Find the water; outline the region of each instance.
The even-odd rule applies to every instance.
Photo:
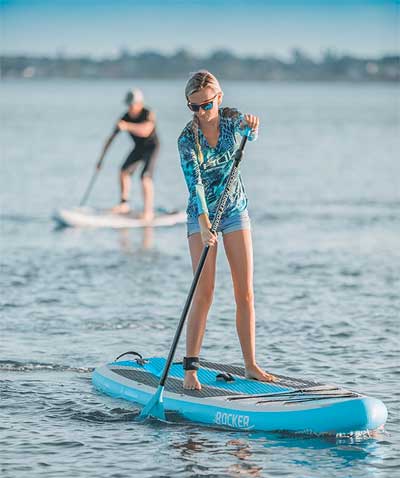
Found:
[[[4,81],[1,90],[1,253],[0,440],[2,477],[122,476],[158,477],[235,476],[286,477],[394,477],[399,471],[399,414],[398,321],[400,313],[400,186],[398,93],[393,85],[225,83],[225,103],[261,115],[262,131],[258,142],[248,145],[242,170],[250,201],[254,237],[258,356],[260,363],[276,372],[334,382],[382,399],[389,409],[386,431],[369,437],[329,438],[266,434],[252,434],[209,429],[186,423],[135,422],[136,406],[98,394],[91,386],[90,370],[129,349],[148,355],[167,355],[191,276],[184,226],[152,231],[67,230],[55,231],[50,216],[55,207],[76,205],[82,197],[104,141],[123,109],[122,101],[130,81],[87,81]],[[141,81],[137,86],[142,87],[158,117],[162,148],[156,178],[157,204],[184,208],[187,195],[176,152],[176,138],[189,116],[182,97],[183,82]],[[226,259],[220,247],[215,297],[202,353],[209,359],[242,364],[235,331],[232,286]],[[128,138],[121,134],[112,148],[88,203],[108,207],[118,200],[117,171],[131,146]],[[135,206],[140,207],[139,182],[134,180]],[[183,340],[177,354],[182,356]]]

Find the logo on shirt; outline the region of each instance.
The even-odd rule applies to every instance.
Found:
[[[203,170],[222,166],[224,165],[232,159],[233,153],[230,151],[226,151],[225,153],[217,155],[214,155],[210,158],[209,158],[200,165]]]

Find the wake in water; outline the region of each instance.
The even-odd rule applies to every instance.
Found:
[[[97,423],[104,423],[127,422],[134,422],[138,418],[140,414],[140,410],[139,408],[132,410],[125,409],[121,408],[116,408],[106,411],[95,410],[91,411],[87,411],[81,410],[74,413],[70,416],[71,419],[81,421]]]
[[[95,369],[92,367],[73,367],[66,365],[49,363],[33,362],[26,362],[10,360],[0,360],[0,371],[15,372],[27,372],[48,370],[50,371],[69,372],[86,373],[90,373]]]

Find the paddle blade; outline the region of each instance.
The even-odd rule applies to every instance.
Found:
[[[166,420],[164,408],[163,403],[163,395],[164,387],[160,385],[154,395],[142,410],[139,419],[144,419],[148,417],[153,417],[162,420]]]

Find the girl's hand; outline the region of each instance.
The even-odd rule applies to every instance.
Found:
[[[201,238],[204,246],[208,245],[208,246],[212,247],[216,245],[218,241],[217,235],[212,233],[209,229],[205,228],[201,228]]]
[[[245,113],[244,118],[248,126],[254,131],[258,129],[259,127],[259,119],[257,116],[248,114],[246,114]]]

